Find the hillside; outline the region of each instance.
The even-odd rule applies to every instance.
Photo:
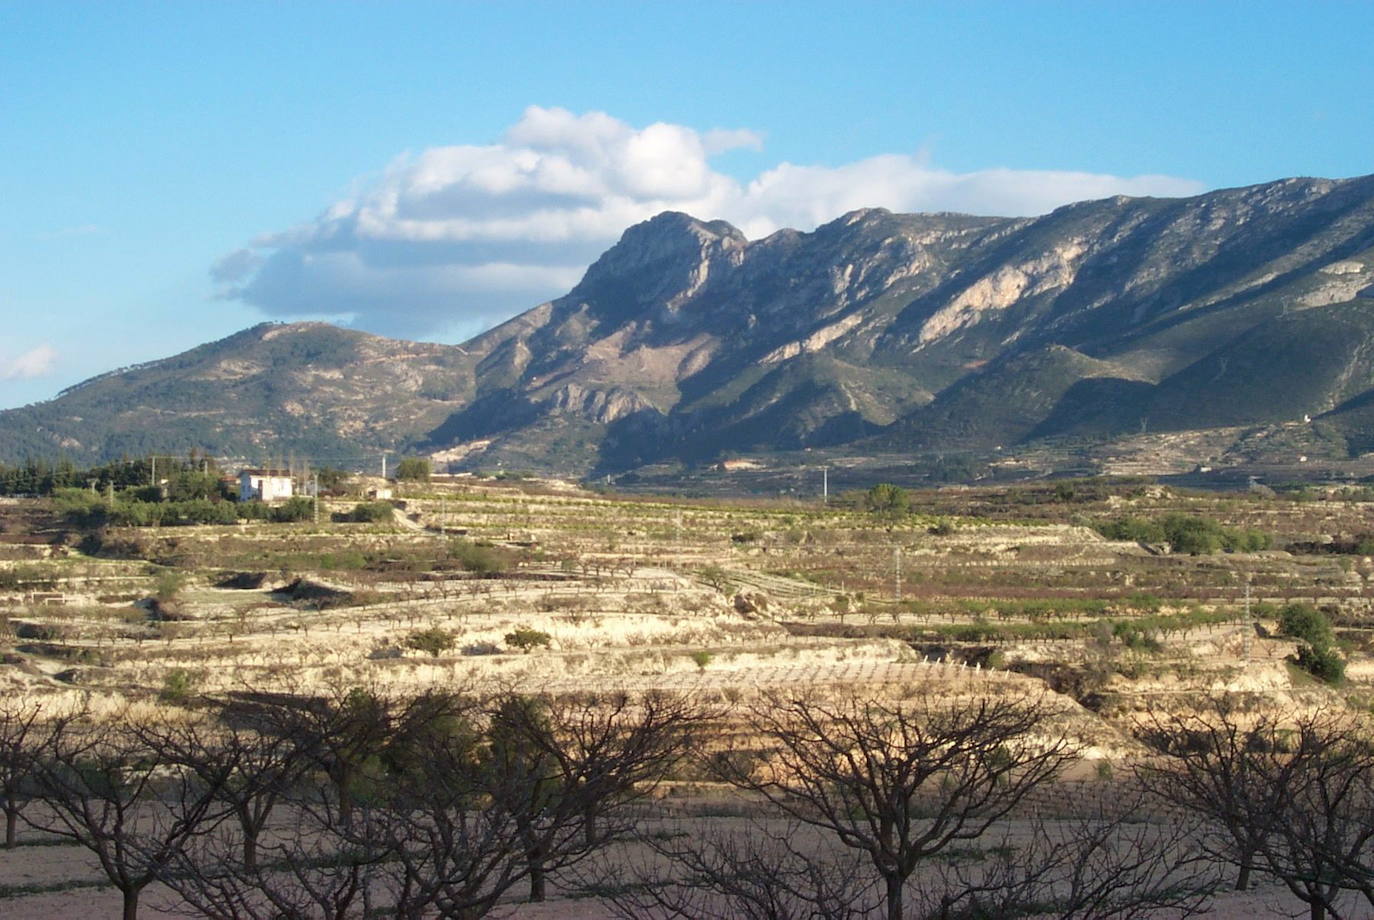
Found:
[[[1103,443],[1122,436],[1295,422],[1308,415],[1355,450],[1368,450],[1374,383],[1374,176],[1347,180],[1293,179],[1183,199],[1112,199],[1074,204],[1032,220],[859,210],[808,233],[786,230],[752,242],[731,225],[669,212],[630,228],[567,295],[522,314],[459,347],[392,341],[317,324],[259,327],[167,360],[93,379],[44,404],[0,413],[0,461],[60,450],[85,459],[193,447],[249,459],[290,452],[358,456],[382,448],[423,451],[457,467],[525,467],[571,474],[623,470],[658,461],[703,461],[731,451],[763,452],[841,446],[864,453],[1007,448],[1053,438]]]

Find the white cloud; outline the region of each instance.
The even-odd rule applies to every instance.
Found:
[[[30,379],[42,376],[51,371],[58,356],[57,351],[49,345],[42,344],[12,359],[0,359],[0,380],[13,380]]]
[[[1043,213],[1067,202],[1116,195],[1188,195],[1202,191],[1196,182],[1165,176],[1119,177],[1090,173],[996,169],[959,174],[933,167],[925,156],[888,154],[830,168],[780,163],[745,184],[712,168],[710,158],[732,148],[762,149],[762,136],[747,129],[701,131],[665,122],[637,129],[603,112],[576,114],[560,108],[529,107],[497,144],[439,147],[397,157],[375,182],[331,206],[313,222],[260,238],[217,262],[211,273],[224,296],[240,299],[276,316],[354,313],[359,326],[388,334],[423,334],[457,323],[496,320],[571,288],[587,265],[629,226],[664,210],[681,210],[705,219],[727,219],[755,238],[786,226],[807,230],[856,208],[878,206],[897,211],[958,211],[1015,216]]]

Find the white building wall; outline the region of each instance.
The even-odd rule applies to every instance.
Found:
[[[265,475],[244,470],[240,475],[240,491],[239,496],[241,501],[259,500],[269,502],[291,498],[293,494],[293,483],[291,477]]]

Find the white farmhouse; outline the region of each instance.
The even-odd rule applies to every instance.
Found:
[[[285,471],[262,469],[242,469],[239,475],[239,501],[259,500],[269,502],[291,498],[293,494],[293,477]]]

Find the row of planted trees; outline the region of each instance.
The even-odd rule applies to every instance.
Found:
[[[19,821],[93,851],[108,881],[122,893],[124,920],[135,920],[143,890],[160,881],[200,915],[227,920],[384,916],[464,918],[483,916],[516,885],[527,882],[531,899],[543,899],[547,877],[630,831],[626,809],[681,755],[702,715],[685,700],[663,696],[594,696],[542,700],[511,694],[483,697],[430,693],[399,703],[358,689],[332,698],[245,698],[211,710],[144,715],[130,711],[95,720],[85,709],[57,714],[38,704],[0,706],[0,787],[8,820],[7,846],[15,846]]]
[[[542,901],[551,877],[564,889],[592,894],[623,918],[800,918],[1183,917],[1202,911],[1231,866],[1242,888],[1258,873],[1281,880],[1320,920],[1354,897],[1374,906],[1374,748],[1362,722],[1350,715],[1308,715],[1284,721],[1219,702],[1203,714],[1150,720],[1144,735],[1159,753],[1130,775],[1084,784],[1058,782],[1082,753],[1062,730],[1062,715],[1027,697],[953,698],[933,689],[913,688],[901,698],[773,693],[734,713],[681,696],[612,694],[544,697],[432,693],[397,701],[359,690],[327,697],[253,695],[154,716],[129,711],[105,718],[33,704],[0,704],[0,785],[12,847],[21,822],[90,849],[133,920],[145,889],[157,882],[180,898],[182,910],[218,920],[480,917],[518,893]],[[687,771],[720,783],[730,796],[729,816],[673,816],[651,796],[660,780]]]

